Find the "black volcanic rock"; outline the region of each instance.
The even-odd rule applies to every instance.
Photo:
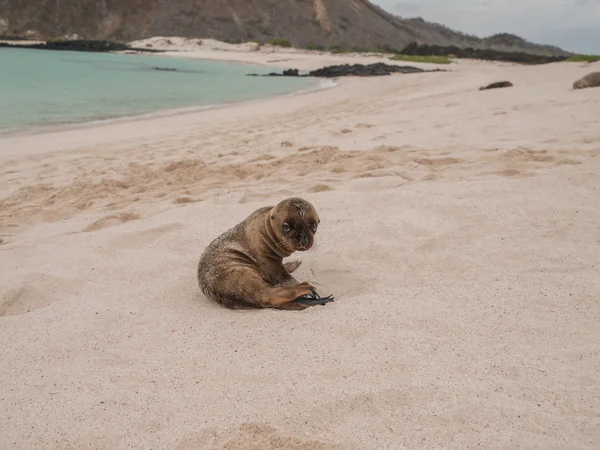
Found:
[[[349,64],[328,66],[323,68],[308,72],[307,74],[300,74],[298,69],[289,69],[285,70],[281,73],[277,73],[273,72],[266,75],[248,74],[248,76],[268,76],[272,77],[277,76],[308,77],[333,78],[347,76],[357,76],[361,77],[378,76],[386,76],[395,73],[402,73],[406,74],[410,73],[439,72],[444,70],[438,69],[430,70],[426,70],[411,66],[406,66],[390,65],[383,63],[375,63],[367,65],[358,64],[350,65]]]
[[[348,65],[349,64],[342,65],[330,66],[309,72],[309,76],[329,78],[345,76],[358,76],[362,77],[373,76],[385,76],[394,73],[414,73],[427,72],[424,70],[416,67],[408,66],[389,65],[384,63],[373,63],[375,64],[364,65],[360,64]],[[434,71],[440,71],[438,69]]]
[[[501,88],[511,87],[514,85],[510,82],[508,81],[503,81],[499,82],[496,82],[480,88],[479,90],[485,90]]]
[[[0,42],[0,47],[9,47],[27,49],[52,50],[74,51],[93,52],[133,51],[149,52],[158,53],[163,52],[163,50],[150,49],[146,48],[142,49],[137,49],[123,43],[111,41],[97,40],[52,40],[45,43],[19,44],[4,43]]]
[[[454,46],[422,45],[415,43],[411,43],[399,52],[406,55],[425,56],[442,56],[453,55],[460,58],[466,58],[487,60],[512,62],[526,64],[542,64],[567,60],[567,56],[557,56],[537,55],[523,52],[501,51],[491,49],[461,48]]]
[[[78,51],[100,52],[121,51],[131,49],[125,44],[116,42],[99,40],[57,40],[44,43],[28,44],[22,45],[0,44],[2,46],[7,47],[28,48],[32,49],[55,50]]]

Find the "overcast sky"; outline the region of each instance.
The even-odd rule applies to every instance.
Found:
[[[482,37],[501,32],[513,33],[533,42],[557,45],[563,49],[578,52],[600,54],[600,0],[462,0],[370,0],[374,3],[397,15],[404,17],[421,17],[426,20],[441,23],[457,30]]]

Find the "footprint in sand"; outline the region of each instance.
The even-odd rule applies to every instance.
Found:
[[[193,200],[192,198],[185,196],[183,197],[177,197],[174,201],[174,203],[181,205],[183,205],[195,202],[198,200]]]
[[[555,164],[556,166],[567,165],[579,165],[583,164],[583,161],[579,159],[569,158],[564,158],[566,159],[561,159],[556,161]]]
[[[84,232],[92,232],[100,230],[106,228],[120,225],[129,221],[136,220],[141,217],[136,213],[130,212],[124,212],[122,213],[114,214],[106,216],[92,223],[82,230]]]
[[[507,169],[505,170],[495,171],[491,171],[483,172],[484,175],[496,175],[508,178],[513,178],[527,175],[522,172],[522,171],[515,169]]]
[[[435,174],[428,174],[420,179],[420,181],[426,181],[424,182],[432,181],[436,181],[440,178],[439,175]]]
[[[276,158],[275,157],[271,155],[267,154],[263,154],[258,156],[257,157],[250,160],[249,162],[252,163],[267,161],[271,161]]]
[[[353,132],[353,130],[346,128],[341,129],[338,133],[334,133],[336,134],[342,134],[340,135],[348,134]]]
[[[316,184],[307,190],[307,192],[314,193],[329,191],[333,190],[334,189],[330,186],[325,184]]]
[[[64,279],[59,277],[42,274],[34,274],[29,276],[20,283],[15,283],[12,287],[8,287],[5,291],[0,290],[0,317],[26,314],[35,310],[46,307],[64,298],[65,294],[70,295],[76,294],[81,283]]]
[[[421,165],[435,167],[441,167],[449,165],[456,164],[463,162],[464,160],[458,158],[450,157],[445,157],[443,158],[428,158],[414,159],[415,162]]]
[[[309,439],[305,436],[288,435],[269,425],[258,423],[243,423],[243,424],[225,429],[206,429],[201,432],[182,439],[176,446],[175,450],[190,450],[200,448],[256,449],[308,449],[319,450],[332,449],[355,448]]]
[[[506,159],[522,162],[542,162],[549,163],[555,161],[555,158],[552,156],[547,154],[547,150],[539,150],[517,149],[507,151],[503,156]]]

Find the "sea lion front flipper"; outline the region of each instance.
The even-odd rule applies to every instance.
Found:
[[[262,307],[266,307],[282,309],[303,309],[312,306],[299,303],[294,304],[300,307],[302,308],[293,307],[287,304],[294,302],[295,299],[307,296],[312,296],[314,289],[309,283],[302,283],[294,286],[288,286],[270,287],[263,290],[262,297],[260,302]]]
[[[323,306],[327,303],[332,302],[334,302],[334,298],[331,296],[327,296],[329,297],[324,297],[316,299],[311,297],[307,298],[300,297],[300,298],[294,300],[295,303],[298,303],[303,305],[312,306],[320,305]]]
[[[303,310],[315,305],[306,305],[296,302],[292,301],[284,304],[278,307],[277,309],[281,310],[296,311]]]

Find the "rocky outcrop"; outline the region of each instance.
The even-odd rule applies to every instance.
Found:
[[[568,55],[559,55],[551,56],[520,52],[501,51],[492,49],[481,49],[468,47],[466,48],[460,48],[456,46],[422,45],[411,43],[401,51],[402,54],[411,55],[441,56],[452,55],[461,58],[466,58],[487,60],[512,62],[524,64],[542,64],[567,60]]]
[[[25,48],[51,50],[87,51],[94,52],[100,52],[121,51],[129,49],[129,47],[122,43],[107,41],[74,40],[72,41],[64,40],[59,40],[40,43],[24,45],[18,45],[17,48]],[[0,43],[0,46],[13,46],[10,44],[6,44]]]
[[[373,64],[365,65],[360,64],[348,65],[340,65],[330,66],[309,72],[309,75],[314,77],[331,78],[346,76],[357,76],[361,77],[376,76],[383,76],[390,75],[393,73],[419,73],[426,72],[426,70],[410,66],[404,66],[390,65],[382,63],[377,63]],[[440,71],[439,69],[429,71]]]
[[[142,49],[137,49],[123,43],[110,41],[98,40],[55,40],[42,43],[37,43],[25,44],[21,43],[17,44],[5,43],[0,42],[0,47],[10,47],[48,50],[83,51],[86,52],[100,52],[123,51],[129,50],[131,51],[160,52],[161,50],[150,49],[146,48]]]
[[[511,87],[514,85],[510,82],[508,81],[503,81],[499,82],[496,82],[480,88],[479,90],[485,90],[501,88]]]
[[[350,65],[337,65],[324,67],[304,74],[300,74],[298,69],[291,69],[285,70],[281,73],[270,73],[266,75],[248,74],[248,76],[271,76],[306,77],[333,78],[348,76],[357,76],[361,77],[378,76],[386,76],[395,73],[402,73],[407,74],[412,73],[435,72],[444,71],[440,69],[426,70],[411,66],[406,66],[390,65],[382,63],[375,63],[367,65],[358,64]]]

